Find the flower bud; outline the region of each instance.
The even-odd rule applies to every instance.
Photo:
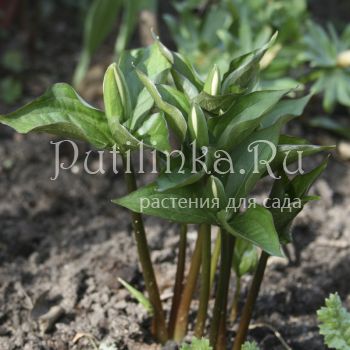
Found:
[[[213,96],[217,96],[220,92],[220,88],[221,80],[220,72],[217,66],[215,64],[213,68],[207,78],[204,87],[204,92],[205,92]]]
[[[116,120],[121,123],[128,119],[131,115],[131,102],[128,88],[123,74],[117,64],[113,63],[108,68],[104,76],[103,89],[104,100],[105,110],[107,118],[110,122]]]
[[[214,176],[210,176],[207,186],[207,193],[209,194],[211,198],[214,198],[219,200],[219,207],[222,208],[227,205],[227,198],[226,196],[224,187],[222,183],[218,178]]]
[[[282,48],[281,44],[276,44],[268,50],[265,53],[260,61],[260,68],[262,69],[266,69],[274,60]]]
[[[200,148],[204,146],[208,146],[209,142],[208,128],[206,118],[201,108],[197,104],[193,104],[191,108],[188,123],[190,133],[193,140],[196,140],[198,148],[199,147]]]
[[[160,40],[159,36],[154,33],[152,29],[152,35],[160,52],[163,56],[165,58],[172,64],[174,64],[174,58],[172,53]]]
[[[337,59],[337,66],[343,68],[349,68],[350,66],[350,50],[346,50],[338,54]]]

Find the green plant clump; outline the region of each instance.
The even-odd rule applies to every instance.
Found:
[[[313,82],[312,90],[314,94],[323,93],[323,106],[326,112],[332,112],[337,103],[345,106],[350,107],[350,25],[348,25],[340,37],[332,25],[329,25],[328,32],[315,23],[310,21],[308,24],[306,35],[304,39],[305,50],[302,53],[302,59],[309,63],[312,69],[310,75],[305,79]]]
[[[257,343],[255,342],[245,342],[242,347],[242,350],[260,350]]]
[[[205,339],[198,339],[194,338],[191,343],[192,344],[183,344],[180,349],[181,350],[213,350],[209,343],[209,340]]]
[[[329,348],[333,349],[342,350],[346,350],[350,348],[350,314],[342,305],[339,295],[337,293],[329,295],[325,302],[326,305],[320,309],[317,313],[318,320],[320,324],[320,334],[324,336],[325,343]]]
[[[287,77],[290,70],[299,64],[299,54],[304,27],[300,25],[307,17],[306,0],[294,0],[290,1],[278,0],[270,1],[267,7],[265,0],[222,0],[212,4],[206,1],[195,0],[193,1],[178,1],[173,4],[178,13],[178,18],[167,13],[164,18],[170,29],[180,52],[188,54],[190,59],[201,73],[205,74],[209,71],[213,61],[224,71],[232,58],[238,57],[259,48],[268,41],[274,31],[279,31],[279,38],[270,49],[261,62],[263,86],[295,86],[295,80]]]
[[[327,166],[327,158],[310,171],[290,175],[288,166],[304,157],[332,149],[332,147],[310,145],[306,140],[283,134],[283,127],[288,121],[301,115],[310,97],[290,98],[291,89],[258,89],[261,60],[276,40],[275,35],[267,44],[232,60],[226,71],[221,73],[214,63],[208,75],[203,80],[184,56],[165,47],[157,38],[150,47],[122,53],[118,62],[111,65],[106,71],[103,86],[104,110],[97,109],[86,103],[68,84],[56,84],[42,96],[10,114],[0,116],[0,121],[21,133],[42,132],[85,141],[97,148],[119,153],[124,164],[127,195],[112,201],[130,210],[137,248],[149,302],[131,286],[124,284],[139,301],[146,306],[152,316],[152,331],[158,342],[165,343],[169,338],[181,343],[187,333],[192,300],[197,283],[200,287],[198,310],[194,326],[195,336],[199,339],[208,334],[210,346],[219,350],[227,348],[226,334],[228,301],[232,262],[238,277],[252,270],[255,274],[242,312],[233,350],[240,350],[245,340],[253,310],[269,256],[284,257],[283,246],[292,241],[290,227],[293,220],[308,202],[317,198],[308,195],[309,188]],[[178,268],[172,306],[168,323],[159,294],[159,290],[150,256],[142,215],[154,216],[181,224]],[[142,147],[149,149],[157,162],[158,177],[150,184],[137,188],[135,174],[130,158],[130,153],[138,151]],[[272,178],[271,193],[263,204],[243,205],[260,180],[268,176]],[[192,255],[188,275],[184,276],[187,224],[195,224],[198,228],[197,241]],[[219,227],[218,249],[212,255],[211,238],[212,225]],[[215,284],[215,301],[209,327],[208,320],[209,297]],[[213,278],[218,269],[218,279],[214,285]]]

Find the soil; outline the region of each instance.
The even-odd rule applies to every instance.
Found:
[[[85,336],[74,344],[73,339],[78,334],[84,333],[107,345],[114,345],[116,349],[161,349],[153,341],[148,331],[150,320],[144,309],[133,300],[117,280],[119,276],[140,290],[144,289],[128,214],[125,210],[112,204],[109,200],[124,195],[125,189],[122,174],[113,174],[110,157],[106,157],[106,173],[102,175],[89,175],[81,171],[84,153],[89,147],[79,143],[80,157],[75,171],[64,171],[55,182],[50,180],[54,173],[54,147],[50,143],[51,138],[44,135],[18,136],[2,125],[0,131],[0,315],[0,350],[72,350],[93,348]],[[284,349],[274,333],[267,326],[275,327],[293,350],[325,350],[322,338],[318,333],[316,310],[324,304],[324,298],[331,292],[338,291],[345,304],[350,308],[350,166],[335,156],[331,160],[326,172],[313,188],[313,192],[321,196],[321,200],[308,205],[296,221],[293,230],[295,242],[290,248],[291,261],[271,258],[256,308],[249,337],[256,340],[263,350],[277,350]],[[176,225],[152,218],[146,218],[148,238],[165,308],[169,310],[174,277],[178,236]],[[25,97],[21,103],[40,93],[49,85],[58,80],[69,81],[73,68],[65,62],[76,62],[78,49],[71,43],[63,47],[55,46],[49,52],[38,51],[25,79]],[[305,129],[299,124],[293,124],[294,134],[309,135],[316,142],[326,143],[333,140],[330,136]],[[54,306],[61,307],[58,317],[49,329],[43,329],[42,317]],[[94,69],[102,72],[111,52],[106,49],[105,54]],[[57,32],[51,33],[50,40],[55,43],[65,29],[56,24]],[[246,295],[251,276],[243,280],[242,299]],[[195,233],[192,227],[189,236],[189,250],[193,249]],[[1,114],[15,107],[0,105]],[[63,153],[68,160],[72,155],[68,146]],[[233,340],[235,326],[233,325],[228,339]],[[167,344],[165,349],[176,349],[175,344]],[[263,193],[266,189],[262,186],[257,192]],[[229,294],[235,292],[233,282]],[[98,91],[93,96],[98,102]],[[145,176],[141,182],[150,180]],[[92,159],[92,168],[97,163]]]

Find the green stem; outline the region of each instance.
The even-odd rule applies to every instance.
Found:
[[[197,281],[201,263],[201,252],[203,241],[204,235],[198,234],[195,248],[192,256],[190,268],[179,306],[176,321],[173,338],[177,342],[181,342],[186,334],[188,323],[188,317],[190,306],[195,288]]]
[[[85,49],[81,54],[79,61],[74,73],[73,80],[73,84],[74,88],[78,89],[79,88],[81,83],[85,76],[89,67],[91,58],[89,53],[88,53]]]
[[[176,275],[175,279],[174,292],[172,301],[172,305],[169,319],[168,330],[169,337],[171,338],[173,337],[177,313],[180,302],[183,289],[183,284],[186,256],[187,232],[187,225],[183,224],[181,227],[180,236],[178,257]]]
[[[143,220],[141,214],[131,211],[133,230],[134,228],[134,234],[137,246],[138,254],[148,295],[154,310],[154,332],[156,337],[161,343],[165,343],[168,338],[164,314],[159,291],[151,259],[144,227]],[[130,166],[130,172],[125,171],[124,174],[129,194],[137,189],[136,180],[132,167]],[[127,160],[125,156],[122,157],[124,169],[127,169]]]
[[[227,304],[228,292],[232,261],[235,238],[223,230],[221,240],[221,253],[220,272],[214,307],[213,316],[211,323],[210,336],[210,342],[215,350],[224,348],[220,347],[225,337],[226,331],[226,324]],[[220,338],[220,345],[218,342],[218,338]]]
[[[210,292],[211,258],[211,225],[206,224],[202,224],[200,228],[200,235],[203,235],[202,257],[201,276],[201,282],[199,302],[199,306],[195,328],[195,336],[200,339],[203,335],[203,333],[207,316],[208,305]]]
[[[227,350],[227,341],[226,337],[227,323],[226,325],[227,318],[228,296],[228,291],[230,283],[230,279],[232,262],[234,249],[235,239],[230,233],[228,237],[227,248],[228,249],[227,256],[227,262],[226,278],[225,293],[223,298],[223,302],[220,323],[218,337],[216,346],[214,350]]]
[[[254,306],[258,296],[266,267],[269,256],[266,252],[263,251],[260,258],[257,269],[254,275],[253,281],[248,294],[246,302],[243,309],[241,318],[239,326],[235,340],[232,350],[240,350],[242,345],[246,338],[249,326],[251,319]]]
[[[210,283],[210,290],[212,290],[213,285],[217,268],[220,255],[221,239],[221,229],[219,228],[217,233],[217,237],[216,237],[214,249],[211,260],[211,264]]]
[[[135,7],[132,1],[126,1],[125,6],[122,17],[118,35],[115,44],[114,50],[116,58],[125,50],[128,43],[129,43],[130,37],[132,33],[135,29],[137,21],[137,17],[133,8]]]
[[[230,321],[234,322],[237,318],[238,310],[238,305],[241,289],[241,277],[237,276],[236,283],[236,288],[235,293],[233,299],[230,316]]]
[[[226,350],[227,348],[226,328],[226,312],[224,317],[221,317],[219,327],[218,335],[215,347],[215,350]]]

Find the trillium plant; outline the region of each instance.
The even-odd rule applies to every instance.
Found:
[[[235,336],[233,350],[239,350],[245,341],[254,305],[257,298],[268,258],[272,256],[284,257],[284,246],[291,241],[290,227],[293,220],[307,202],[316,198],[308,196],[309,188],[326,167],[327,158],[312,170],[291,173],[288,169],[291,163],[301,163],[303,158],[332,148],[310,145],[306,140],[283,134],[284,125],[290,120],[301,115],[310,96],[291,99],[289,90],[259,90],[259,62],[275,39],[275,35],[265,46],[232,60],[227,71],[221,71],[214,65],[204,82],[183,55],[169,50],[156,38],[150,47],[124,52],[117,63],[112,64],[106,71],[103,86],[105,111],[90,107],[68,84],[56,84],[42,96],[11,114],[0,116],[0,121],[21,133],[34,132],[46,132],[63,137],[84,140],[97,149],[117,150],[124,162],[127,195],[113,202],[130,210],[137,249],[147,292],[142,293],[123,283],[139,301],[146,306],[152,318],[152,332],[156,340],[164,344],[169,338],[181,344],[190,327],[198,339],[208,336],[212,349],[226,349],[231,340],[226,338],[228,311],[232,304],[233,319],[239,320],[238,330]],[[142,214],[154,216],[179,223],[179,249],[171,311],[168,316],[164,312],[148,246]],[[137,151],[141,145],[153,153],[157,161],[157,178],[151,183],[137,189],[135,174],[128,160],[131,153]],[[229,291],[231,272],[235,272],[238,289],[243,274],[253,271],[254,275],[243,310],[237,310],[237,300],[241,294]],[[246,202],[258,182],[265,177],[270,178],[270,196],[261,204]],[[199,228],[197,238],[186,277],[187,227],[190,223]],[[193,326],[189,321],[192,300],[198,284],[199,304]],[[212,248],[212,227],[218,227],[215,244]],[[213,309],[210,313],[208,307],[211,294],[215,299]],[[236,300],[229,300],[234,293]]]

